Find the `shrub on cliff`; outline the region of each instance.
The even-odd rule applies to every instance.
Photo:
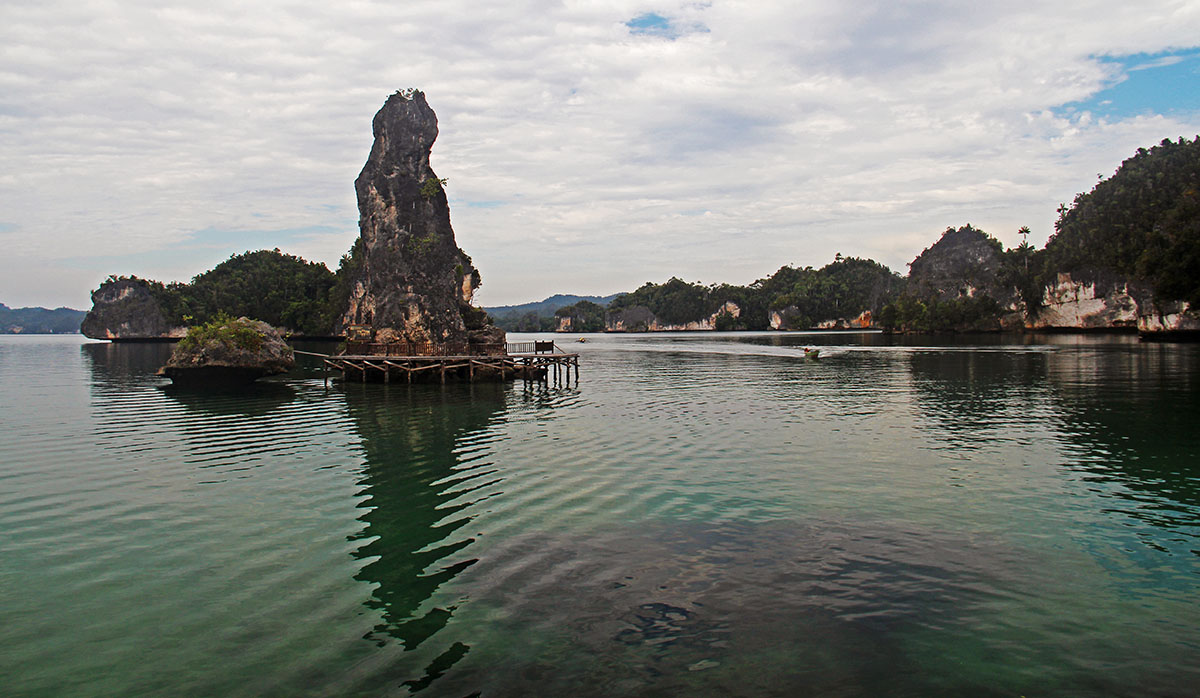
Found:
[[[263,346],[264,336],[256,325],[246,318],[235,319],[225,313],[221,312],[209,322],[191,327],[186,335],[178,344],[178,349],[183,352],[196,353],[211,345],[226,347],[230,350],[239,350],[253,352],[258,351]]]

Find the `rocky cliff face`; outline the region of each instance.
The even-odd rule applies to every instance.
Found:
[[[790,330],[811,329],[796,306],[787,306],[777,310],[771,310],[768,315],[769,325],[773,330]],[[872,310],[865,310],[853,318],[833,318],[821,321],[816,324],[815,329],[827,330],[832,329],[871,329],[875,327]]]
[[[608,312],[606,319],[606,332],[647,332],[692,331],[714,331],[719,317],[723,314],[736,318],[740,317],[741,309],[735,302],[727,301],[715,312],[706,318],[685,323],[672,324],[659,320],[651,310],[644,306],[636,306]]]
[[[938,242],[925,250],[912,261],[904,295],[912,303],[928,304],[931,309],[924,317],[906,320],[903,325],[916,324],[920,331],[935,329],[941,331],[994,331],[1004,329],[1020,329],[1023,321],[1023,309],[1016,288],[1002,281],[1003,248],[1001,243],[980,230],[967,225],[957,229],[948,228]]]
[[[935,297],[942,301],[985,294],[1003,304],[1015,302],[1015,291],[999,283],[998,276],[1001,264],[1002,247],[985,233],[968,225],[957,229],[948,229],[936,243],[921,253],[910,265],[907,290],[920,298]]]
[[[1077,278],[1069,273],[1058,273],[1054,284],[1045,287],[1041,307],[1026,320],[1026,328],[1032,330],[1070,329],[1075,330],[1118,329],[1135,330],[1149,334],[1172,333],[1194,333],[1200,330],[1200,313],[1194,312],[1184,300],[1156,304],[1153,291],[1148,285],[1128,280],[1115,275],[1092,272]]]
[[[365,324],[375,331],[390,330],[399,341],[458,345],[466,342],[504,344],[504,332],[490,324],[485,313],[469,306],[481,278],[468,256],[456,245],[443,185],[429,165],[431,147],[438,134],[437,120],[422,91],[410,90],[393,94],[373,119],[374,146],[355,184],[360,214],[361,265],[353,282],[348,308],[342,319],[342,327]]]
[[[1089,280],[1075,279],[1068,273],[1058,273],[1055,282],[1043,289],[1042,305],[1026,318],[1025,327],[1032,330],[1057,329],[1132,329],[1138,325],[1139,306],[1150,302],[1152,295],[1149,289],[1111,275],[1092,275]]]
[[[183,328],[169,327],[158,304],[151,294],[148,283],[142,279],[122,278],[101,285],[92,295],[93,306],[84,319],[79,330],[88,338],[117,340],[126,339],[161,339],[182,337],[187,331]]]

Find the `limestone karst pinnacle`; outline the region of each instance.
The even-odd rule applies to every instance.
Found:
[[[406,90],[391,95],[373,119],[374,145],[355,185],[360,215],[359,262],[352,284],[349,305],[342,319],[343,326],[362,325],[401,341],[460,345],[468,342],[504,345],[504,332],[487,323],[486,314],[469,304],[481,278],[468,256],[456,244],[443,183],[429,166],[430,151],[438,133],[437,117],[420,90]]]

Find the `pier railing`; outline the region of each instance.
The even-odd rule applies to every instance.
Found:
[[[486,356],[503,354],[506,348],[504,343],[460,342],[432,343],[404,342],[346,341],[346,354],[358,356]]]
[[[401,356],[424,357],[457,356],[484,356],[530,354],[546,354],[563,353],[553,340],[505,343],[461,342],[429,343],[409,342],[381,342],[348,340],[346,344],[345,355],[358,356]]]
[[[514,342],[507,343],[507,350],[509,354],[527,354],[554,353],[558,350],[553,340],[548,341]]]

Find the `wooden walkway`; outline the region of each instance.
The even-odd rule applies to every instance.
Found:
[[[296,353],[322,357],[328,383],[330,370],[340,371],[345,382],[351,380],[389,383],[393,380],[407,382],[433,382],[519,379],[548,381],[552,378],[557,382],[570,381],[572,368],[576,382],[579,377],[579,354],[564,352],[550,342],[509,343],[507,352],[491,354],[405,355],[385,353],[324,355],[307,352]]]

